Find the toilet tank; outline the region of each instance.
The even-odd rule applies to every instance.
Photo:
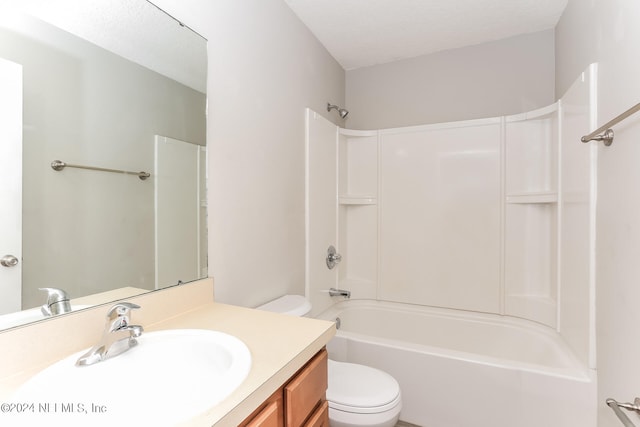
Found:
[[[262,304],[255,309],[302,317],[306,315],[310,312],[312,307],[309,301],[304,296],[298,295],[285,295],[263,305]]]

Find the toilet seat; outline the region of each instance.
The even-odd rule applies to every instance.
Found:
[[[310,312],[312,307],[309,301],[304,296],[298,295],[285,295],[260,306],[256,307],[259,311],[260,310],[295,316],[304,316]]]
[[[339,362],[329,359],[328,364],[329,376],[329,386],[327,392],[327,399],[330,408],[346,412],[365,414],[371,414],[384,412],[394,409],[400,402],[400,390],[399,385],[393,377],[385,372],[368,366],[343,362]]]

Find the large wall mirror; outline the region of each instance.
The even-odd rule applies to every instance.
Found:
[[[206,177],[206,41],[146,0],[13,0],[0,7],[0,147],[0,219],[3,225],[0,236],[0,330],[44,318],[49,288],[61,289],[69,297],[72,310],[207,277]],[[60,171],[51,167],[54,160],[67,164]],[[137,174],[142,171],[149,175],[145,180]]]

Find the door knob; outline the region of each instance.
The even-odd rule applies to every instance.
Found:
[[[0,264],[5,267],[13,267],[17,265],[19,261],[15,256],[11,255],[6,255],[0,259]]]
[[[342,260],[342,256],[336,252],[335,246],[330,245],[327,251],[326,263],[328,268],[332,269]]]

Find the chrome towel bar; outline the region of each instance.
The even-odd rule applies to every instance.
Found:
[[[620,409],[621,407],[627,410],[636,412],[636,413],[640,414],[640,398],[635,398],[634,403],[620,403],[613,399],[610,398],[606,400],[606,404],[611,408],[622,423],[626,427],[637,427],[627,416],[624,412]]]
[[[140,180],[145,180],[150,177],[150,174],[146,172],[133,172],[115,169],[103,168],[99,167],[78,165],[66,163],[59,160],[55,160],[51,162],[51,167],[56,171],[62,171],[66,167],[100,171],[118,173],[133,175],[138,176]]]
[[[608,122],[599,128],[589,134],[582,137],[581,140],[584,143],[588,142],[592,140],[599,141],[603,141],[606,147],[612,144],[614,137],[614,133],[611,127],[616,124],[620,122],[640,110],[640,103],[639,103],[629,109]]]

